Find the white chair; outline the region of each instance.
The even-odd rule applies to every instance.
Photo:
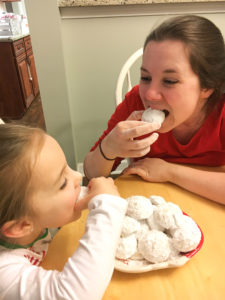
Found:
[[[0,124],[4,124],[4,122],[0,117]]]
[[[137,60],[137,59],[143,55],[143,48],[140,48],[131,55],[127,60],[122,67],[117,81],[115,94],[116,106],[122,102],[123,100],[123,86],[126,78],[127,81],[127,92],[131,90],[132,87],[130,75],[130,70],[132,66]]]
[[[133,65],[143,54],[143,48],[140,48],[131,55],[123,65],[119,74],[116,86],[115,97],[116,106],[122,102],[123,100],[123,88],[125,80],[127,81],[127,92],[131,90],[132,88],[130,70]],[[116,171],[112,172],[113,175],[117,175],[121,173],[123,169],[127,167],[132,161],[132,159],[130,158],[126,158],[122,160],[120,165]]]

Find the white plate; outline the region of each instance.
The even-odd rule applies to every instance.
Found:
[[[144,260],[136,260],[128,259],[124,260],[115,258],[115,269],[122,272],[131,273],[141,273],[155,270],[181,266],[188,262],[192,256],[193,256],[200,250],[202,246],[204,241],[204,237],[201,228],[198,226],[201,232],[201,239],[197,247],[193,250],[187,253],[182,253],[172,259],[165,262],[159,263],[151,263],[143,259]],[[183,212],[184,215],[188,215],[187,214]]]
[[[182,255],[176,258],[176,259],[160,263],[151,263],[145,260],[130,260],[132,259],[123,260],[115,259],[115,269],[122,272],[131,273],[141,273],[155,270],[169,268],[174,267],[178,267],[184,265],[188,260],[189,262],[189,258],[184,255]]]

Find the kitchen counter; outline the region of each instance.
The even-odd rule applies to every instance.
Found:
[[[20,39],[25,37],[29,35],[29,33],[24,34],[9,36],[0,36],[0,42],[10,42],[10,41],[12,42]]]
[[[63,7],[84,6],[82,7],[89,6],[100,6],[127,5],[144,4],[148,4],[167,3],[165,4],[172,3],[180,3],[201,2],[208,2],[206,3],[213,2],[224,2],[225,0],[58,0],[58,5],[59,7]]]

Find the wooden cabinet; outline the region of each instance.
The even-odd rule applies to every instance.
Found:
[[[39,89],[35,65],[30,36],[25,37],[15,41],[8,41],[0,42],[0,112],[0,118],[9,118],[16,119],[21,117],[27,109],[35,97],[39,93]]]

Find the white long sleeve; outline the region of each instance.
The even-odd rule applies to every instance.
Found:
[[[55,299],[59,300],[63,299],[68,300],[101,300],[113,273],[115,253],[124,217],[127,207],[127,201],[121,198],[110,195],[103,194],[94,197],[89,204],[90,212],[87,219],[86,228],[86,232],[80,241],[80,245],[73,255],[66,264],[62,272],[45,270],[41,267],[33,266],[29,262],[24,256],[24,249],[0,251],[0,299],[13,300],[50,300]]]

